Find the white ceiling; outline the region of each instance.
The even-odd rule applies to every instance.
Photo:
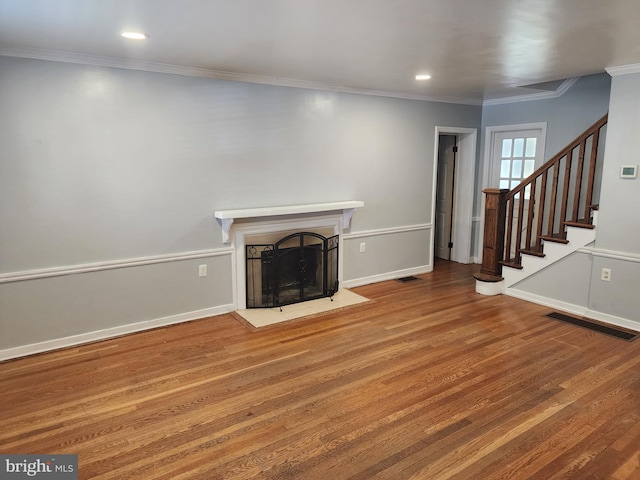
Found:
[[[459,100],[473,103],[542,91],[521,86],[603,72],[606,68],[640,63],[640,0],[0,0],[0,54],[45,58],[162,70],[158,64],[192,67],[194,72],[251,81],[372,92],[402,97]],[[124,30],[145,31],[150,37],[146,42],[126,40],[118,35]],[[417,73],[430,73],[433,79],[423,82],[414,81]],[[557,82],[541,89],[555,89]]]

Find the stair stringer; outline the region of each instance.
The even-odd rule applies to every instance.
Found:
[[[544,257],[540,257],[523,254],[521,262],[522,269],[518,269],[507,267],[503,267],[502,276],[504,279],[504,289],[508,288],[536,273],[556,262],[593,242],[596,237],[596,228],[591,229],[567,226],[566,228],[568,244],[549,242],[544,242]]]

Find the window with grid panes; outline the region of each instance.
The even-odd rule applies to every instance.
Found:
[[[535,162],[537,143],[536,137],[514,137],[512,138],[506,138],[502,140],[499,184],[499,188],[504,189],[513,189],[524,179],[533,173],[535,166]],[[528,199],[530,194],[528,186],[525,192],[525,199]]]

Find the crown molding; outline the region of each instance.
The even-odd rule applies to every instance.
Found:
[[[482,100],[447,96],[441,97],[411,94],[399,92],[352,87],[305,80],[230,72],[203,68],[160,63],[131,59],[93,55],[72,52],[0,45],[0,56],[4,56],[26,58],[124,69],[189,76],[267,85],[365,95],[423,101],[482,106]]]
[[[608,67],[604,70],[611,76],[616,76],[623,75],[627,74],[640,73],[640,64],[631,64],[627,65],[611,67]]]
[[[577,81],[579,77],[566,79],[555,91],[527,94],[507,97],[485,100],[482,105],[487,106],[499,105],[520,102],[541,100],[557,98],[561,96],[569,90]]]

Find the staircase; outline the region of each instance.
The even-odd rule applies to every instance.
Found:
[[[594,241],[597,221],[597,207],[593,200],[598,197],[599,179],[601,168],[603,130],[606,126],[609,115],[605,115],[571,143],[512,190],[486,189],[484,242],[482,267],[479,274],[474,275],[477,280],[476,290],[480,293],[496,294],[553,263]]]
[[[572,226],[567,226],[564,242],[550,241],[543,242],[543,253],[522,251],[520,264],[516,265],[512,268],[503,268],[502,275],[504,279],[504,287],[508,288],[531,275],[541,270],[585,246],[591,243],[595,240],[596,224],[597,212],[594,212],[593,221],[593,228],[587,228]],[[506,262],[506,266],[511,267]]]

